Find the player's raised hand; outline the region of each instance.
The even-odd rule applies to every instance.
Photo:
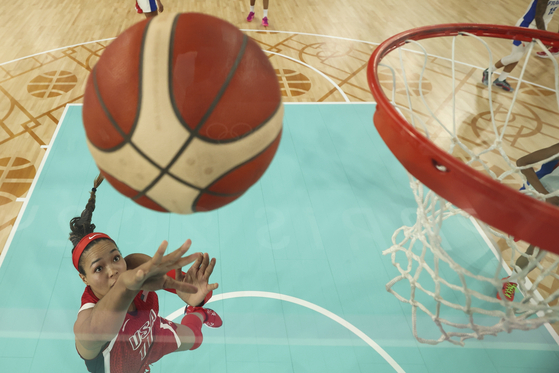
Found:
[[[153,290],[168,289],[172,288],[187,294],[192,293],[197,293],[198,289],[190,283],[177,281],[166,275],[170,270],[177,269],[189,264],[201,257],[200,252],[183,257],[183,255],[187,252],[191,245],[191,241],[187,240],[180,248],[167,255],[164,256],[168,243],[164,240],[152,258],[134,269],[128,270],[122,274],[120,280],[123,282],[127,289],[135,291],[140,290]]]
[[[195,293],[185,292],[177,290],[177,295],[184,301],[191,306],[195,306],[201,303],[209,292],[218,288],[218,283],[209,284],[209,279],[214,269],[216,262],[215,257],[210,260],[208,252],[199,256],[186,273],[182,275],[182,271],[177,270],[177,281],[194,286],[199,290]]]

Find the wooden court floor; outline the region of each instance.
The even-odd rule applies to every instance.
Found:
[[[144,19],[134,11],[134,1],[36,0],[20,0],[4,4],[0,19],[0,141],[0,250],[4,247],[66,104],[81,103],[87,75],[111,40],[126,28]],[[411,28],[440,23],[474,22],[513,25],[526,9],[528,2],[523,0],[486,2],[475,0],[466,3],[458,0],[408,1],[336,1],[332,0],[270,1],[269,16],[270,26],[266,29],[259,24],[262,17],[262,1],[256,2],[256,18],[251,24],[245,20],[249,10],[249,1],[163,0],[166,12],[202,12],[222,18],[245,30],[269,54],[280,81],[284,102],[363,102],[374,101],[367,86],[366,69],[368,60],[376,45],[392,35]],[[524,87],[519,98],[522,110],[513,120],[514,134],[506,138],[510,158],[514,160],[528,153],[559,141],[558,110],[553,94],[547,87],[551,87],[552,66],[550,60],[535,60],[525,79],[536,84]],[[487,110],[478,103],[487,94],[479,84],[481,69],[486,58],[479,48],[465,46],[459,55],[471,65],[461,66],[457,78],[462,96],[460,110],[462,123],[466,124],[463,137],[477,142],[481,139]],[[434,57],[428,77],[430,87],[448,86],[450,75],[444,60]],[[448,43],[431,43],[429,53],[438,56],[449,57]],[[509,53],[508,45],[495,45],[496,59]],[[443,103],[448,97],[449,93],[432,88],[430,92]],[[510,96],[496,93],[498,108],[510,101]],[[554,291],[559,285],[554,281],[544,284],[548,291]],[[556,21],[549,26],[551,31],[558,30]],[[405,95],[399,95],[397,100],[405,101]],[[519,67],[511,76],[521,72]]]

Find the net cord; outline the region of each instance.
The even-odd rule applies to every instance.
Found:
[[[480,280],[486,280],[483,276],[475,275],[456,264],[448,254],[440,246],[442,221],[455,214],[460,214],[466,217],[471,217],[461,210],[457,209],[431,191],[424,195],[424,186],[417,180],[408,174],[418,208],[417,213],[418,219],[413,227],[402,227],[395,232],[392,238],[394,245],[382,254],[391,254],[392,262],[398,269],[401,274],[386,285],[387,290],[401,301],[412,305],[413,334],[421,343],[436,344],[445,341],[464,346],[464,340],[470,338],[481,338],[485,335],[494,335],[503,330],[510,331],[514,329],[530,329],[540,326],[547,318],[546,310],[535,310],[526,303],[541,305],[532,298],[535,293],[541,297],[537,291],[537,287],[546,275],[553,275],[550,270],[559,266],[559,257],[552,266],[546,269],[539,263],[545,255],[545,251],[540,252],[536,249],[533,256],[528,257],[529,265],[510,279],[520,279],[537,266],[542,272],[530,290],[519,281],[520,290],[527,295],[530,302],[519,303],[515,308],[506,303],[468,288],[465,275]],[[427,54],[421,43],[411,40],[405,42],[415,44],[423,51],[424,59],[419,81],[419,92],[422,102],[431,116],[452,138],[450,154],[456,143],[472,157],[468,164],[478,161],[491,176],[502,181],[507,175],[534,165],[519,168],[512,164],[501,145],[534,44],[537,43],[550,55],[539,39],[531,42],[512,102],[501,132],[497,128],[494,115],[491,91],[492,82],[489,82],[489,101],[492,124],[496,138],[490,149],[485,150],[478,154],[472,152],[456,139],[456,125],[455,46],[458,36],[471,36],[481,41],[489,52],[490,78],[492,74],[492,53],[486,42],[476,36],[468,33],[460,33],[452,40],[452,131],[448,130],[432,111],[427,103],[423,94],[423,77],[427,61]],[[429,315],[441,332],[441,337],[437,340],[425,339],[418,336],[417,329],[417,307]],[[497,177],[481,159],[480,156],[496,148],[512,170],[506,175]],[[441,305],[462,311],[468,315],[469,324],[454,323],[440,317]],[[439,256],[458,274],[462,287],[449,283],[439,276]],[[441,283],[451,289],[463,292],[466,297],[464,306],[457,305],[444,299],[441,295]],[[414,112],[402,54],[402,48],[399,48],[399,60],[406,91],[409,112],[414,128],[416,115]],[[506,311],[485,310],[472,306],[472,296],[485,301],[504,304]],[[422,304],[414,299],[417,288],[437,301],[434,314]],[[500,322],[490,327],[475,324],[473,317],[474,313],[500,317]],[[410,281],[410,300],[406,299],[392,289],[393,285],[404,279]],[[426,289],[417,281],[424,269],[435,282],[435,293]],[[396,253],[402,250],[405,244],[410,244],[405,252],[408,264],[405,271],[396,260]],[[434,258],[434,270],[425,263],[425,255],[427,248],[437,252]],[[471,329],[472,333],[449,332],[445,331],[443,325]],[[395,71],[387,65],[381,64],[391,70],[393,80],[392,105],[397,107],[395,100],[396,86]],[[499,278],[498,266],[491,282],[498,289],[503,282]],[[418,241],[422,244],[421,255],[415,254],[412,250]],[[555,85],[559,93],[558,65],[553,58],[556,75]],[[514,251],[518,250],[513,240],[509,236],[505,238]],[[542,301],[546,303],[559,297],[559,291]],[[420,264],[412,277],[411,275],[414,261]],[[535,312],[540,316],[538,321],[528,320]],[[397,236],[403,231],[404,239],[396,244]],[[424,122],[419,120],[428,138],[429,134]],[[503,257],[499,256],[500,265],[504,266]],[[513,258],[512,254],[510,264],[514,269]],[[494,233],[503,235],[489,227]],[[523,181],[527,184],[524,176]]]

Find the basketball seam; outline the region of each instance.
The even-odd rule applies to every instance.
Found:
[[[243,40],[236,59],[228,74],[228,75],[214,99],[212,103],[200,121],[184,144],[178,150],[175,155],[168,164],[152,182],[134,197],[131,199],[136,200],[143,196],[161,180],[166,174],[174,178],[174,176],[168,171],[180,157],[194,139],[198,137],[198,132],[221,99],[234,75],[244,55],[248,41],[248,37],[243,34]],[[169,53],[169,64],[172,63],[173,46],[171,46]],[[175,102],[171,99],[172,106],[177,114]],[[169,88],[172,94],[172,80],[169,84]],[[182,117],[180,114],[176,117],[182,122]],[[190,184],[180,179],[180,182],[188,185]],[[171,71],[173,66],[168,66]],[[198,186],[196,190],[202,190]],[[174,36],[175,29],[173,29],[173,38]]]
[[[139,67],[137,109],[133,124],[129,135],[125,134],[120,127],[119,127],[106,106],[100,94],[98,87],[96,76],[96,70],[97,66],[94,67],[91,73],[95,92],[101,106],[108,118],[111,124],[124,139],[124,142],[114,147],[107,149],[102,149],[94,144],[93,145],[99,150],[105,152],[112,152],[120,149],[129,143],[136,150],[140,153],[140,155],[159,168],[161,167],[155,164],[142,152],[132,143],[131,139],[137,126],[141,109],[142,89],[142,81],[143,59],[144,50],[146,35],[149,28],[150,24],[154,18],[148,19],[148,21],[143,33],[141,49],[140,50]]]
[[[201,136],[197,133],[197,138],[206,142],[216,144],[224,144],[234,142],[242,139],[256,133],[259,129],[263,128],[265,124],[269,122],[270,119],[274,117],[280,108],[282,104],[281,98],[278,105],[275,109],[270,116],[269,116],[258,125],[251,130],[246,133],[234,138],[220,140],[216,140]]]
[[[277,139],[282,133],[281,129],[279,134],[260,152],[251,158],[229,170],[218,177],[213,183],[202,189],[200,194],[196,197],[192,204],[191,208],[193,212],[198,212],[195,208],[197,203],[202,196],[203,193],[214,195],[229,197],[238,196],[243,194],[247,191],[245,190],[239,193],[229,194],[223,194],[207,190],[214,185],[223,177],[227,175],[248,163],[255,159],[269,149],[270,144],[277,140]]]
[[[103,149],[90,141],[93,146],[99,150],[106,153],[116,151],[128,144],[142,157],[155,167],[161,172],[164,169],[156,163],[131,141],[134,131],[137,126],[141,109],[142,87],[143,58],[146,35],[150,24],[153,18],[148,21],[142,39],[142,45],[140,53],[139,82],[139,90],[138,103],[136,115],[130,134],[125,134],[115,121],[105,104],[98,87],[96,76],[96,70],[97,66],[94,67],[91,73],[95,93],[102,109],[113,127],[120,135],[124,139],[123,143],[108,149]],[[196,190],[200,190],[200,188],[185,181],[171,174],[168,175],[175,180]],[[106,172],[118,180],[118,178],[109,172],[105,171]]]
[[[100,148],[94,144],[90,140],[90,142],[94,147],[103,152],[113,152],[123,147],[128,144],[142,157],[159,170],[161,171],[162,167],[157,164],[140,149],[134,143],[131,139],[132,135],[128,135],[123,132],[121,128],[117,125],[112,116],[108,110],[100,94],[95,77],[96,77],[96,66],[92,71],[93,76],[94,88],[97,97],[100,105],[110,122],[118,133],[122,136],[124,140],[123,143],[115,147],[108,149],[108,150]],[[197,190],[200,190],[200,188],[182,180],[171,174],[169,176],[185,185]],[[118,180],[118,177],[114,175],[109,172],[105,171],[106,172]]]

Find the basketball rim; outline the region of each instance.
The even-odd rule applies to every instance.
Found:
[[[440,196],[477,219],[508,234],[532,244],[542,249],[559,254],[559,208],[522,193],[501,183],[463,163],[437,146],[418,131],[398,112],[384,93],[379,80],[378,71],[379,63],[388,53],[405,44],[407,40],[420,40],[432,38],[457,36],[465,32],[481,37],[492,37],[530,42],[534,39],[538,39],[545,45],[559,47],[559,34],[540,30],[508,26],[480,24],[465,24],[459,23],[428,26],[405,31],[386,40],[377,47],[370,58],[367,69],[367,75],[369,86],[377,104],[373,120],[380,135],[388,147],[409,173]]]

